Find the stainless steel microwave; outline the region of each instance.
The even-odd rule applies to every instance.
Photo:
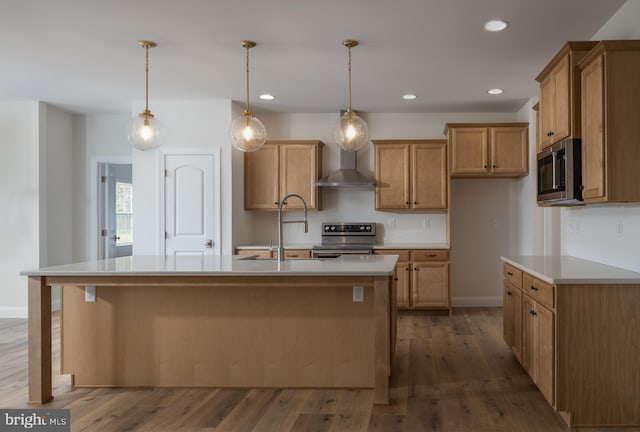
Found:
[[[579,139],[567,138],[542,150],[537,156],[537,201],[550,205],[578,205],[583,204],[582,195],[582,180],[581,143]]]

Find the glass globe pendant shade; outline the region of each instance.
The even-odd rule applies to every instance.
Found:
[[[369,128],[365,121],[354,112],[352,111],[347,111],[341,117],[337,125],[333,130],[333,138],[335,143],[342,149],[348,151],[358,151],[368,144],[369,140]]]
[[[261,121],[255,117],[249,112],[245,111],[242,115],[233,120],[230,127],[229,132],[232,143],[236,148],[244,152],[251,152],[256,151],[262,147],[266,140],[267,135],[265,127]]]
[[[164,141],[163,124],[150,113],[145,112],[133,117],[131,121],[128,137],[130,145],[134,148],[142,151],[154,149],[162,145]]]

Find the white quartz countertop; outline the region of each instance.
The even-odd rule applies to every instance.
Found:
[[[42,268],[36,270],[20,272],[24,276],[194,276],[387,276],[393,274],[398,255],[346,255],[337,258],[316,260],[306,259],[292,259],[281,262],[274,260],[256,260],[241,256],[135,256],[93,261]]]
[[[569,256],[502,256],[501,260],[542,280],[552,284],[640,284],[640,273],[635,272],[600,263]]]

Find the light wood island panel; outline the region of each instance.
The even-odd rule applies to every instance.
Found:
[[[395,333],[391,276],[68,276],[30,277],[30,290],[34,292],[30,305],[50,303],[50,286],[62,285],[61,342],[61,371],[72,375],[74,386],[109,387],[199,387],[368,388],[375,389],[375,403],[388,404],[388,386]],[[43,403],[51,399],[50,352],[51,343],[30,336],[30,344],[40,344],[30,355],[30,364],[37,367],[30,374],[30,401]],[[96,286],[97,302],[85,302],[84,286]],[[364,302],[353,302],[353,286],[363,286]],[[43,319],[31,320],[30,325],[42,325],[45,333],[48,315],[42,314]],[[33,313],[37,315],[47,308],[34,308]]]

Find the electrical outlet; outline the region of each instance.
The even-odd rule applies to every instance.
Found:
[[[431,228],[431,220],[429,218],[425,218],[424,220],[423,218],[423,228],[428,230],[429,229]]]
[[[392,218],[388,220],[388,228],[391,229],[395,229],[396,227],[396,219],[394,218]]]
[[[96,286],[85,286],[85,302],[96,302]]]
[[[624,237],[623,236],[623,222],[622,220],[618,220],[617,223],[617,230],[616,234],[618,238]]]
[[[364,297],[363,288],[362,286],[353,286],[353,302],[362,302],[364,301]]]

